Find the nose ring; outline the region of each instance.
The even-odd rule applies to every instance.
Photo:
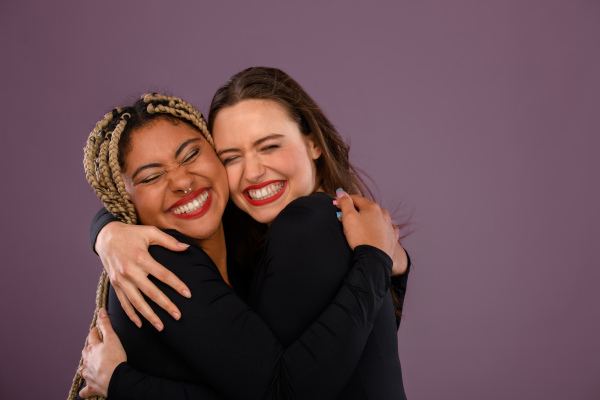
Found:
[[[188,190],[184,190],[183,193],[186,194],[187,194],[192,191],[192,190],[191,186]]]

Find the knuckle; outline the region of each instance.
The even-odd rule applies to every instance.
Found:
[[[172,279],[172,274],[167,270],[163,268],[156,271],[155,277],[164,282],[169,280]]]
[[[133,259],[134,263],[138,265],[144,265],[144,264],[146,260],[146,253],[144,252],[136,252]]]
[[[110,279],[112,284],[116,286],[120,287],[123,285],[124,281],[122,277],[122,275],[115,275],[114,277]]]
[[[151,299],[155,301],[159,298],[161,292],[154,288],[148,288],[148,289],[144,291],[146,295],[147,296]]]
[[[119,301],[123,310],[128,314],[132,312],[131,307],[131,303],[125,300],[123,300],[120,298],[119,297]]]
[[[131,268],[128,264],[124,263],[119,263],[118,269],[121,275],[126,276],[124,277],[129,277],[131,273]]]
[[[133,307],[139,311],[142,311],[144,303],[144,302],[139,300],[137,297],[134,297],[130,299],[130,301]]]

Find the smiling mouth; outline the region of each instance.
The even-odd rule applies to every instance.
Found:
[[[199,210],[206,204],[206,202],[209,197],[210,189],[207,188],[199,193],[193,199],[186,203],[175,207],[170,208],[168,211],[169,212],[176,215],[189,214]]]
[[[269,181],[258,185],[254,185],[247,188],[243,191],[243,194],[250,204],[254,206],[258,206],[270,203],[278,199],[283,193],[287,185],[287,181]]]
[[[257,201],[266,199],[274,196],[279,193],[284,186],[284,182],[277,182],[268,185],[260,189],[253,189],[247,190],[248,196],[253,200]]]

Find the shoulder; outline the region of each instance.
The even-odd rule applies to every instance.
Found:
[[[201,264],[211,266],[214,264],[210,258],[202,248],[191,238],[175,230],[169,229],[161,230],[183,243],[190,245],[190,247],[186,250],[179,252],[172,251],[161,246],[153,245],[149,247],[149,252],[155,260],[171,270],[179,266],[184,266]]]
[[[347,245],[341,222],[337,218],[336,213],[338,209],[332,203],[332,197],[325,193],[316,193],[309,196],[301,197],[288,204],[275,219],[267,231],[266,242],[287,242],[289,246],[297,248],[300,243],[307,245],[313,245],[318,243],[331,245],[334,243],[346,249]]]
[[[286,206],[275,219],[268,231],[277,231],[292,224],[297,228],[302,227],[314,227],[315,224],[321,226],[328,225],[336,228],[341,226],[336,216],[337,209],[332,203],[332,197],[325,193],[320,192],[311,195],[298,198],[293,201]]]

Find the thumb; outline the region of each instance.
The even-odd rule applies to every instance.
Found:
[[[103,337],[103,343],[112,340],[116,335],[113,328],[107,313],[105,309],[102,308],[99,310],[97,324],[98,328],[101,332]]]
[[[91,346],[101,343],[102,343],[102,341],[99,336],[97,327],[93,327],[88,335],[88,345]]]
[[[158,229],[153,229],[149,237],[149,241],[150,245],[158,245],[167,249],[174,251],[183,251],[189,248],[189,244],[179,242],[179,241],[170,235],[163,232]]]
[[[341,189],[336,189],[336,195],[337,197],[336,202],[341,211],[342,215],[348,216],[353,213],[356,213],[356,211],[353,200],[350,196]],[[338,216],[339,218],[339,213]]]

